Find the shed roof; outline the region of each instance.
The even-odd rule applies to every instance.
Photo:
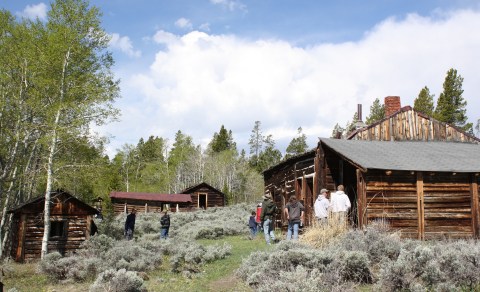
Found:
[[[221,191],[205,182],[203,182],[196,185],[192,186],[191,186],[182,191],[182,193],[189,193],[193,192],[198,189],[204,187],[206,187],[224,196],[225,194]]]
[[[181,203],[192,202],[191,195],[189,194],[168,194],[150,193],[128,192],[110,192],[110,198],[125,199],[137,200],[150,201],[166,202],[175,203]]]
[[[64,202],[69,201],[74,202],[89,213],[92,214],[97,214],[99,211],[93,207],[84,202],[77,198],[67,192],[60,190],[51,192],[51,198],[53,199],[58,196],[62,196],[62,199]],[[33,206],[44,205],[45,200],[45,196],[40,196],[31,199],[7,211],[9,213],[15,213],[19,212],[23,209]]]
[[[443,142],[404,141],[396,142],[350,140],[321,138],[319,143],[323,147],[327,147],[342,156],[346,159],[364,170],[371,169],[399,170],[410,171],[460,172],[461,173],[480,172],[480,145],[471,143]]]

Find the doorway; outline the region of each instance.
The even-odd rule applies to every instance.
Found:
[[[207,208],[207,194],[198,194],[198,208],[205,209]]]

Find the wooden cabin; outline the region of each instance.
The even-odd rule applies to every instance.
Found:
[[[182,193],[186,194],[190,194],[192,202],[192,207],[197,208],[206,209],[210,207],[221,207],[225,206],[226,202],[224,193],[217,189],[204,182],[193,186],[192,186],[182,191]]]
[[[134,208],[139,212],[147,213],[150,212],[159,212],[166,210],[173,212],[188,211],[192,208],[192,197],[188,194],[167,194],[149,193],[127,192],[111,192],[110,195],[115,214],[130,213],[131,209]]]
[[[308,225],[309,224],[313,213],[314,194],[318,192],[318,184],[315,180],[315,170],[319,167],[315,162],[316,150],[314,149],[305,153],[291,157],[268,169],[263,172],[265,187],[265,193],[270,193],[276,204],[283,209],[291,195],[296,195],[298,200],[305,206],[305,217]],[[276,223],[277,227],[285,227],[288,223],[283,212],[277,216]]]
[[[417,189],[417,174],[422,173],[424,184],[437,195],[446,196],[442,187],[454,193],[463,193],[464,197],[456,197],[454,202],[444,201],[440,206],[455,205],[458,200],[466,200],[474,195],[472,190],[468,195],[464,193],[468,188],[476,189],[470,177],[480,171],[480,166],[469,169],[447,170],[432,164],[428,170],[429,175],[426,179],[425,169],[420,169],[418,160],[410,161],[409,170],[396,169],[395,165],[383,164],[379,170],[355,162],[358,157],[354,154],[347,157],[327,145],[329,141],[351,141],[354,148],[371,147],[361,142],[375,141],[387,149],[397,149],[410,144],[400,144],[401,147],[395,146],[399,143],[412,143],[416,140],[427,157],[431,157],[428,151],[433,143],[447,144],[438,150],[445,151],[444,155],[437,153],[434,159],[439,159],[440,165],[449,164],[452,158],[447,158],[451,151],[448,147],[467,147],[478,146],[479,139],[455,127],[435,120],[409,107],[401,107],[399,96],[390,96],[385,98],[386,118],[371,125],[360,127],[345,140],[331,139],[321,139],[314,153],[309,152],[281,162],[263,172],[265,185],[265,193],[272,192],[279,207],[283,207],[290,196],[294,194],[304,202],[307,211],[306,225],[309,225],[313,215],[313,203],[320,189],[325,188],[334,192],[339,184],[343,184],[353,204],[350,219],[352,224],[363,227],[370,222],[382,218],[374,215],[373,207],[377,206],[384,214],[383,203],[378,202],[381,192],[375,193],[379,185],[392,183],[404,184],[409,191]],[[396,228],[403,227],[404,235],[423,238],[433,237],[447,232],[452,236],[472,236],[476,232],[474,226],[466,226],[466,218],[462,217],[464,221],[452,221],[447,224],[456,224],[463,227],[457,229],[450,227],[435,228],[433,224],[444,224],[444,221],[432,220],[423,221],[423,225],[413,226],[413,221],[417,222],[419,218],[430,218],[437,215],[429,213],[438,205],[424,205],[428,208],[415,208],[411,205],[403,205],[403,207],[412,207],[409,212],[422,210],[423,214],[409,222],[405,219],[394,221],[391,217],[387,220]],[[417,194],[399,189],[388,189],[395,201],[405,196],[417,200]],[[462,209],[449,208],[453,211],[445,216],[465,216],[454,212],[472,211],[473,203],[470,207]],[[369,159],[374,161],[383,157],[383,152],[378,152]],[[376,186],[366,185],[357,185],[360,179]],[[366,191],[365,197],[356,197],[359,191]],[[368,218],[357,213],[360,206],[362,214],[368,211]],[[287,224],[285,218],[281,218],[282,226]],[[396,174],[385,178],[385,173]],[[405,213],[399,213],[395,216],[403,216]],[[357,171],[363,175],[358,178]],[[361,122],[361,106],[359,116]],[[428,200],[438,201],[429,197]],[[376,171],[379,177],[375,178]]]
[[[391,142],[329,139],[320,139],[318,146],[318,153],[320,157],[320,185],[327,185],[326,181],[333,181],[336,185],[343,184],[352,203],[351,222],[361,228],[376,220],[386,221],[395,230],[400,230],[403,236],[421,239],[440,238],[456,238],[479,237],[479,203],[480,145],[472,143],[430,142],[413,141]]]
[[[92,219],[97,212],[97,210],[71,195],[66,192],[58,191],[51,194],[50,222],[51,226],[50,236],[48,244],[48,252],[58,251],[63,255],[68,253],[75,252],[83,242],[96,232],[96,226]],[[26,261],[41,258],[41,248],[44,231],[44,205],[45,201],[44,197],[38,197],[8,211],[13,214],[12,219],[12,243],[11,256],[16,261]]]

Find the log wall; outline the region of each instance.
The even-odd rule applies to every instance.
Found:
[[[137,211],[137,213],[146,213],[153,212],[157,213],[162,212],[165,208],[168,203],[169,207],[168,211],[173,212],[177,212],[177,204],[178,206],[178,211],[191,211],[191,203],[174,203],[162,202],[146,201],[132,200],[118,199],[112,198],[112,202],[113,208],[115,214],[120,214],[125,213],[125,209],[129,214],[134,207]]]
[[[400,230],[403,236],[422,239],[443,238],[461,238],[476,237],[478,228],[478,177],[467,174],[408,172],[388,172],[380,170],[373,170],[359,176],[365,180],[363,189],[365,204],[361,208],[359,216],[359,222],[368,224],[376,220],[385,220],[394,230]]]
[[[289,163],[285,163],[264,175],[265,189],[265,193],[271,193],[277,205],[282,211],[277,217],[276,222],[278,227],[286,227],[288,222],[284,215],[283,210],[291,195],[296,195],[297,199],[303,202],[305,209],[305,225],[310,225],[312,218],[314,201],[318,192],[318,179],[315,175],[315,168],[316,162],[315,155],[312,151],[310,157],[304,157],[300,161],[294,160]]]
[[[219,192],[213,189],[212,189],[205,186],[195,189],[191,194],[192,202],[192,207],[197,208],[199,207],[199,196],[202,195],[206,195],[206,201],[207,205],[206,208],[213,207],[221,207],[225,206],[225,197],[223,193],[219,193]]]

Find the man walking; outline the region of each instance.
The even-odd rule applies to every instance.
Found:
[[[315,202],[314,205],[315,216],[320,226],[327,226],[328,222],[328,208],[330,207],[330,203],[327,197],[328,193],[328,189],[322,189]]]
[[[276,212],[277,208],[275,203],[272,201],[272,197],[269,193],[263,196],[264,200],[262,204],[262,209],[260,218],[263,226],[265,238],[267,244],[270,245],[270,238],[273,242],[275,239],[274,230],[273,226]]]
[[[304,207],[302,203],[298,201],[295,195],[289,197],[289,201],[286,205],[284,211],[285,209],[285,215],[288,221],[287,240],[292,240],[292,232],[293,234],[293,239],[298,241],[298,236],[300,224],[304,221]]]
[[[351,204],[349,199],[347,195],[345,194],[343,185],[339,185],[337,188],[337,192],[333,195],[331,199],[332,211],[335,218],[340,224],[345,224],[347,216],[348,211],[351,207]]]
[[[132,208],[131,213],[128,215],[127,216],[125,224],[125,237],[127,240],[131,240],[133,237],[134,229],[135,225],[136,213],[136,209],[134,208]]]
[[[170,217],[167,213],[167,210],[165,210],[163,215],[160,220],[161,226],[161,231],[160,238],[163,239],[167,239],[168,237],[169,230],[170,224]]]

